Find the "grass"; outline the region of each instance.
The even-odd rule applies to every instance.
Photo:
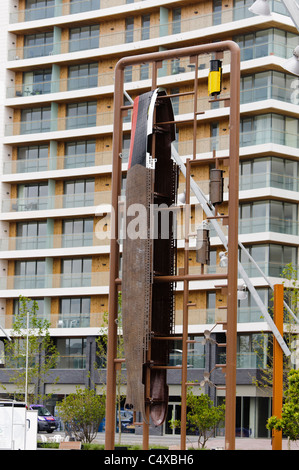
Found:
[[[104,448],[104,444],[88,443],[83,443],[82,446],[81,450],[105,450]],[[59,443],[51,442],[46,443],[42,442],[38,442],[37,445],[38,448],[59,449]],[[132,444],[134,445],[130,445],[126,446],[128,450],[142,450],[142,446]],[[162,446],[154,445],[150,447],[152,448],[150,449],[168,449],[168,447]],[[116,445],[114,450],[117,450],[119,446]]]

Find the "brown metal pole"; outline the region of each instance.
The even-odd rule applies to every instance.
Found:
[[[182,346],[182,371],[181,378],[182,382],[181,387],[181,450],[186,450],[186,429],[187,419],[186,415],[187,411],[187,385],[186,387],[187,379],[187,358],[188,350],[187,352],[188,329],[188,300],[189,284],[188,279],[185,278],[183,284],[184,284],[183,299],[183,335]],[[186,164],[186,193],[185,216],[185,236],[184,259],[184,275],[187,276],[189,269],[189,234],[190,212],[190,159],[187,159]]]
[[[282,415],[283,395],[283,351],[274,336],[273,353],[273,392],[272,415],[280,419]],[[284,289],[282,284],[276,284],[274,287],[274,322],[280,334],[283,335],[283,297]],[[282,431],[272,430],[272,450],[282,450]]]
[[[226,365],[226,390],[225,413],[225,449],[234,451],[235,447],[236,400],[236,369],[237,347],[237,293],[238,271],[238,216],[239,194],[239,136],[240,114],[240,51],[237,45],[231,52],[231,68],[230,72],[231,76],[230,87],[231,104],[230,115],[230,147],[229,170],[229,196],[228,213],[229,217],[228,232],[228,283],[227,306],[227,332]]]
[[[116,281],[118,277],[119,263],[119,246],[117,241],[118,235],[118,197],[120,193],[121,161],[120,156],[122,145],[121,139],[122,135],[121,129],[122,123],[121,107],[123,103],[123,92],[116,92],[114,96],[114,122],[113,145],[113,160],[112,183],[112,206],[111,229],[110,252],[110,272],[108,316],[108,341],[107,350],[106,405],[105,447],[106,450],[113,450],[115,438],[115,424],[116,418],[115,414],[116,398],[116,378],[115,359],[117,355],[117,325],[116,321],[118,312],[118,289]],[[120,86],[120,90],[123,90],[123,74],[119,67],[116,66],[115,73],[115,80]]]

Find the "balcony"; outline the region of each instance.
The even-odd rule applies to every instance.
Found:
[[[5,136],[12,136],[51,132],[58,131],[63,131],[90,127],[112,125],[113,123],[113,114],[111,111],[106,113],[90,114],[86,115],[70,116],[63,118],[39,120],[37,121],[22,121],[5,125]]]
[[[93,327],[100,328],[103,322],[103,313],[97,312],[61,312],[56,314],[51,313],[37,314],[38,320],[44,321],[42,320],[46,319],[49,323],[51,328],[88,328]],[[10,316],[1,315],[0,320],[2,327],[7,329],[12,328],[12,323],[14,320],[14,318]],[[24,329],[26,326],[24,323]]]
[[[270,187],[277,188],[290,191],[295,191],[299,192],[299,179],[297,176],[293,176],[271,172],[269,173],[257,173],[245,175],[240,175],[240,190],[247,190]]]
[[[7,175],[10,174],[38,172],[55,170],[81,168],[98,166],[111,165],[112,163],[112,152],[99,152],[87,154],[69,155],[49,158],[27,159],[8,161],[3,161],[3,173]]]
[[[99,192],[51,196],[45,196],[30,198],[4,199],[2,201],[2,212],[16,212],[39,211],[43,210],[71,208],[95,206],[102,204],[111,204],[111,191],[97,191]]]
[[[253,218],[239,219],[239,234],[244,234],[266,232],[270,231],[284,234],[293,235],[298,235],[298,221],[293,221],[289,219],[283,219],[271,217],[257,217]]]
[[[53,274],[45,275],[47,274],[33,275],[13,275],[0,278],[0,290],[17,290],[53,288],[71,288],[98,287],[109,286],[109,272],[91,272],[89,273],[73,273]]]
[[[59,249],[64,248],[100,246],[108,246],[110,242],[109,238],[105,239],[99,239],[93,231],[88,233],[79,233],[55,235],[49,235],[34,237],[16,237],[2,238],[0,241],[0,251],[27,250]]]
[[[276,129],[266,127],[262,130],[254,130],[247,132],[240,132],[240,147],[246,147],[255,145],[259,145],[269,143],[297,148],[299,143],[299,138],[298,134],[283,131]]]
[[[105,9],[128,4],[127,0],[79,0],[72,2],[66,2],[62,4],[55,4],[55,1],[53,0],[51,5],[32,8],[28,8],[24,10],[16,10],[10,14],[10,23],[14,23],[32,21],[62,16],[90,11]],[[230,9],[226,8],[216,14],[202,15],[206,20],[210,17],[211,21],[207,23],[216,24],[232,21],[236,21],[248,18],[253,17],[252,13],[248,11],[248,7],[243,5]],[[288,14],[279,0],[270,0],[270,5],[271,11],[284,15]],[[134,1],[136,3],[140,3],[140,1]]]
[[[68,53],[76,51],[114,46],[161,38],[177,34],[193,32],[209,27],[215,27],[232,22],[238,22],[243,19],[252,18],[256,16],[248,11],[247,7],[242,6],[231,9],[226,8],[221,12],[195,15],[191,18],[184,19],[184,20],[158,24],[141,28],[134,28],[131,30],[123,29],[120,31],[114,31],[110,34],[101,34],[96,37],[90,38],[85,38],[38,45],[11,49],[8,53],[8,61]],[[241,60],[249,60],[251,53],[252,46],[241,54],[244,54]],[[281,44],[279,48],[279,55],[289,53],[284,44]],[[279,14],[283,12],[280,2],[275,2],[276,5],[280,5],[280,9]],[[262,54],[269,55],[268,46],[267,44],[267,51],[263,50]],[[258,49],[261,50],[261,44]]]

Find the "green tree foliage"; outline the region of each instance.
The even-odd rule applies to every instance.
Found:
[[[269,418],[267,424],[267,428],[272,431],[274,429],[280,431],[282,431],[285,436],[287,436],[290,441],[294,441],[298,440],[299,436],[299,370],[292,369],[289,373],[288,380],[288,388],[285,394],[285,401],[282,408],[282,417],[280,418],[273,416]]]
[[[190,429],[194,431],[198,434],[198,447],[205,448],[206,443],[213,433],[215,429],[225,417],[225,405],[215,406],[207,394],[195,395],[189,388],[187,396],[187,407],[188,411],[187,416],[187,421]],[[176,420],[170,422],[171,427],[180,427],[180,421]]]
[[[77,387],[76,392],[66,396],[62,402],[57,405],[59,415],[64,423],[67,433],[69,434],[77,440],[86,443],[91,443],[96,436],[100,424],[105,415],[105,395],[97,395],[94,390],[88,389],[81,390],[81,389]]]
[[[45,398],[41,391],[43,384],[53,368],[55,368],[59,355],[49,333],[50,322],[38,315],[38,305],[36,301],[20,296],[19,299],[19,313],[15,316],[12,328],[11,337],[12,341],[6,341],[5,346],[5,364],[7,369],[10,369],[10,381],[16,386],[16,390],[15,398],[23,400],[26,386],[26,358],[27,360],[27,400],[28,404],[37,403]],[[28,349],[27,346],[27,338],[28,340]]]

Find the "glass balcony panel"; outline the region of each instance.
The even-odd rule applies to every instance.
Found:
[[[86,355],[63,355],[59,354],[58,360],[55,369],[86,369]]]
[[[73,14],[100,9],[100,0],[71,0],[70,5],[70,13]]]
[[[35,275],[26,274],[8,276],[0,278],[0,290],[23,289],[61,288],[80,287],[80,288],[89,287],[103,287],[109,285],[109,271],[105,272],[100,272],[68,273],[47,275],[43,274]]]
[[[298,222],[287,219],[282,219],[271,217],[256,217],[252,218],[239,219],[239,233],[243,234],[248,233],[258,233],[267,231],[271,231],[279,233],[294,235],[298,235]]]

